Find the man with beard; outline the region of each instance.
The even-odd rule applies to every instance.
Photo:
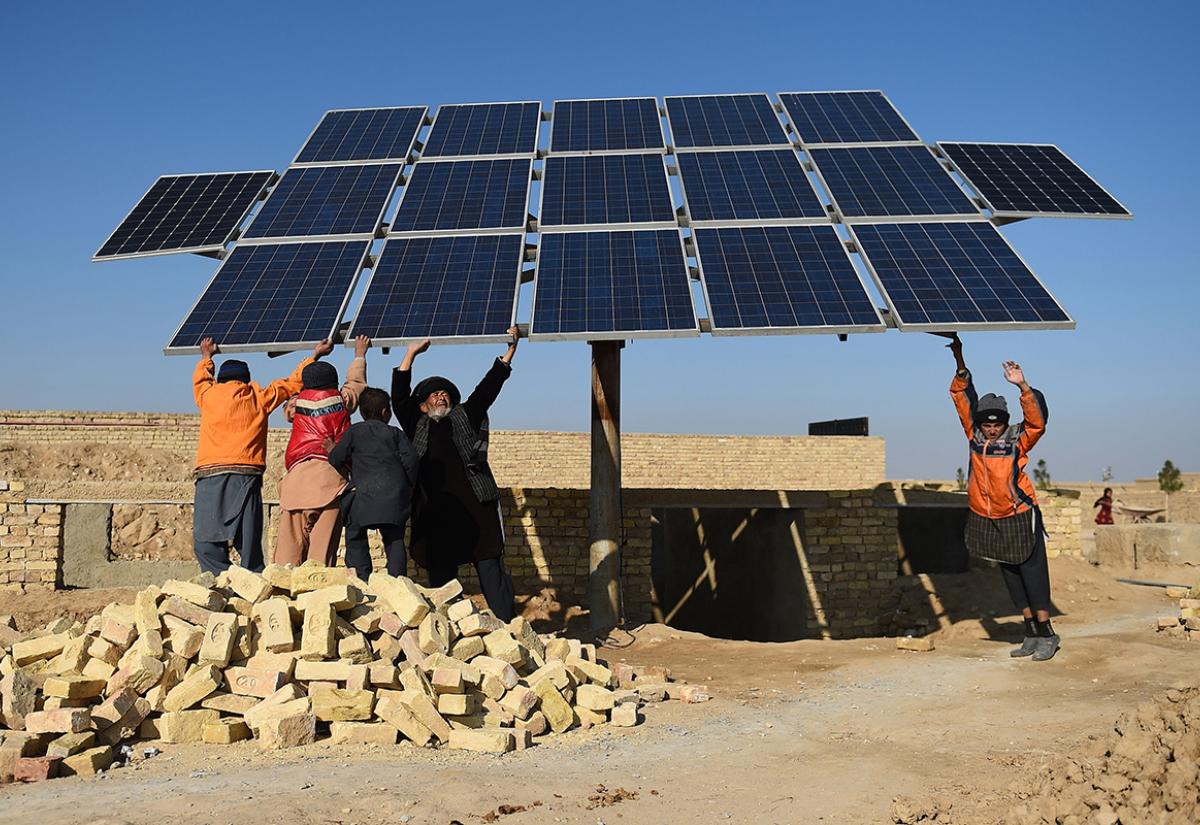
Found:
[[[412,557],[428,571],[430,587],[438,587],[456,577],[459,565],[474,562],[484,596],[492,612],[505,623],[514,617],[513,586],[502,560],[504,537],[498,488],[487,460],[488,438],[487,413],[509,375],[518,340],[517,327],[508,329],[511,340],[507,352],[497,359],[469,397],[462,402],[458,388],[446,378],[432,375],[411,388],[412,361],[431,346],[429,340],[410,345],[400,365],[393,371],[391,399],[398,423],[411,440],[419,463],[412,517],[411,543]]]

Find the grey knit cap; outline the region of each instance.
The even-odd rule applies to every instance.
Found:
[[[1009,414],[1006,399],[993,393],[988,393],[979,398],[974,411],[975,424],[992,423],[1008,424],[1009,420]]]

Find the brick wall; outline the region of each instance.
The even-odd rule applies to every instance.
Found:
[[[0,481],[0,590],[53,589],[58,586],[61,574],[63,506],[55,504],[28,504],[25,499],[24,486],[20,481]]]
[[[627,488],[804,490],[862,488],[884,482],[886,472],[884,440],[874,437],[740,436],[671,435],[627,433],[622,438],[622,481]],[[0,442],[132,445],[179,449],[188,460],[195,446],[198,416],[182,414],[0,411]],[[590,435],[586,433],[493,431],[489,458],[500,486],[536,488],[587,489],[590,485]],[[279,466],[288,435],[287,429],[271,430],[269,463]]]
[[[1047,531],[1049,535],[1047,541],[1047,556],[1051,558],[1062,556],[1074,558],[1084,558],[1084,550],[1081,538],[1081,521],[1082,513],[1081,502],[1078,491],[1052,491],[1038,490],[1038,501]]]

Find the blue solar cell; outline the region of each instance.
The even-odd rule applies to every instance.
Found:
[[[535,154],[541,105],[538,101],[521,103],[443,105],[439,110],[422,153],[425,158],[439,157],[520,154]]]
[[[989,222],[962,222],[854,225],[852,229],[857,245],[890,301],[900,327],[968,328],[979,325],[1073,328],[1074,322]]]
[[[882,322],[846,251],[832,226],[772,226],[695,229],[695,241],[714,331],[833,331],[868,328],[883,331]]]
[[[678,230],[654,230],[542,234],[540,240],[530,336],[593,338],[627,338],[699,334],[692,302],[688,273]]]
[[[524,245],[522,234],[390,238],[386,243],[352,328],[351,335],[367,335],[378,341],[436,338],[503,338],[513,322]]]
[[[694,147],[790,145],[779,119],[766,95],[761,94],[666,97],[668,117],[676,148]]]
[[[979,211],[950,175],[941,166],[926,146],[890,146],[881,147],[814,149],[807,150],[834,202],[845,217],[947,215],[978,215]]]
[[[341,110],[327,112],[296,158],[295,163],[406,160],[426,116],[426,106],[413,107]]]
[[[604,100],[575,100],[555,102],[552,122],[550,151],[554,152],[624,150],[664,148],[663,134],[657,100],[653,97]]]
[[[112,258],[206,249],[220,249],[225,245],[274,175],[271,171],[162,176],[156,181],[95,255],[94,258]]]
[[[344,307],[360,271],[370,241],[339,241],[236,246],[226,259],[169,344],[168,349],[195,349],[203,338],[212,336],[225,351],[265,349],[274,344],[282,348],[312,345],[335,334]]]
[[[778,96],[804,144],[871,143],[889,143],[920,140],[883,94],[878,91],[851,92],[785,93]]]
[[[286,172],[245,232],[244,238],[262,238],[347,235],[369,235],[375,232],[396,185],[397,179],[403,167],[399,164],[365,165],[318,167],[293,167]]]
[[[679,152],[677,158],[690,217],[695,221],[730,220],[760,220],[794,218],[825,218],[827,214],[795,152],[789,149],[722,152]]]
[[[407,185],[391,228],[391,232],[417,232],[493,228],[524,228],[528,213],[528,193],[532,164],[530,159],[498,159],[490,160],[418,162]]]
[[[952,162],[995,212],[1034,215],[1080,216],[1095,215],[1130,217],[1130,212],[1054,145],[1011,144],[938,143]]]
[[[635,154],[629,155],[553,156],[546,159],[539,226],[556,226],[649,223],[675,223],[675,214],[667,181],[663,154]]]

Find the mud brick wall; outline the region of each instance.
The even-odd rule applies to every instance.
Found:
[[[811,636],[821,638],[848,638],[888,633],[899,597],[897,587],[897,512],[894,507],[880,506],[874,488],[849,491],[828,491],[825,506],[808,509],[805,514],[805,576],[813,611],[807,622]]]
[[[622,438],[622,481],[627,488],[796,490],[855,489],[882,483],[886,474],[884,440],[873,437],[743,436],[672,435],[627,433]],[[182,414],[27,411],[0,411],[0,441],[129,445],[194,450],[199,416]],[[492,431],[489,458],[501,487],[587,489],[590,484],[590,434],[582,433],[517,431]],[[279,465],[289,433],[285,428],[271,430],[269,463]]]
[[[61,574],[63,505],[26,504],[23,484],[18,481],[0,481],[0,590],[54,589],[59,583]]]
[[[1060,493],[1049,491],[1038,491],[1038,501],[1047,531],[1049,535],[1047,541],[1047,556],[1051,558],[1058,557],[1084,558],[1084,549],[1081,540],[1081,529],[1082,507],[1078,492],[1074,491],[1064,491]]]

